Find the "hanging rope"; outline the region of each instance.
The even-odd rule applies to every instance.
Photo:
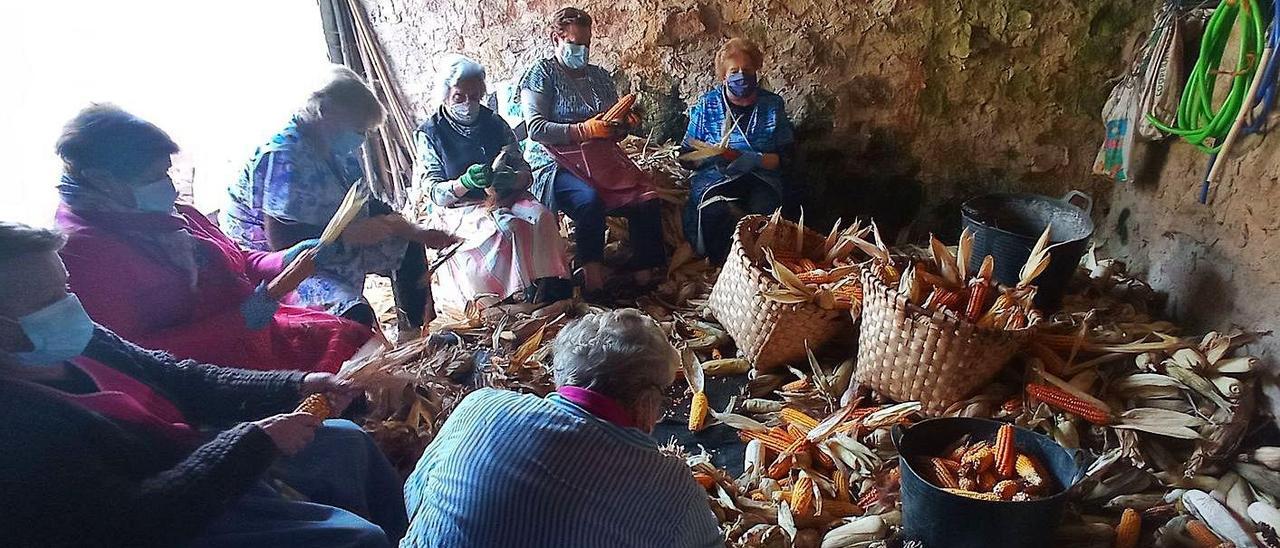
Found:
[[[1249,97],[1248,92],[1255,74],[1259,57],[1264,48],[1265,13],[1260,11],[1258,0],[1228,0],[1221,3],[1214,11],[1207,24],[1200,46],[1199,56],[1191,72],[1179,105],[1176,125],[1170,126],[1148,115],[1148,120],[1160,130],[1179,136],[1202,151],[1211,154],[1218,151]],[[1235,70],[1222,72],[1219,68],[1227,45],[1237,24],[1240,28],[1241,42]],[[1230,90],[1220,105],[1214,105],[1214,89],[1219,74],[1232,77]]]

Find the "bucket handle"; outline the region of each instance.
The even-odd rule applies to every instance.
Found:
[[[899,424],[895,424],[891,427],[890,434],[891,441],[896,449],[900,454],[900,443],[905,429]]]
[[[1087,214],[1091,214],[1093,205],[1093,200],[1090,195],[1079,190],[1070,190],[1063,196],[1062,201],[1066,202],[1082,210]]]

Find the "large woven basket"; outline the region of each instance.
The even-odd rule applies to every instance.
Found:
[[[743,218],[737,226],[729,255],[709,298],[710,311],[733,339],[741,352],[759,371],[771,371],[806,358],[806,344],[813,350],[841,332],[852,329],[851,318],[846,311],[825,309],[812,302],[789,304],[766,299],[763,292],[779,290],[782,285],[756,263],[762,253],[755,244],[761,229],[769,221],[766,216],[752,215]],[[806,255],[817,254],[825,238],[814,231],[806,229],[804,235]],[[796,224],[783,220],[778,239],[795,237]]]
[[[1013,331],[980,329],[971,323],[938,311],[931,313],[907,300],[906,296],[889,287],[866,267],[861,272],[864,296],[855,380],[897,401],[921,401],[925,414],[939,416],[951,405],[969,396],[990,381],[1028,338],[1031,329]]]

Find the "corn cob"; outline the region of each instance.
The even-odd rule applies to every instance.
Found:
[[[828,469],[835,468],[835,462],[831,456],[821,450],[815,445],[809,444],[808,452],[812,460],[816,460],[819,465]]]
[[[1185,525],[1185,529],[1187,533],[1200,548],[1217,548],[1224,542],[1202,522],[1198,520],[1188,520]]]
[[[1111,423],[1112,419],[1109,413],[1090,404],[1058,388],[1044,384],[1030,383],[1026,386],[1027,392],[1033,397],[1057,409],[1075,414],[1089,422],[1098,425],[1106,425]]]
[[[926,299],[923,306],[928,310],[948,309],[954,311],[958,309],[963,295],[958,290],[939,286],[935,286]]]
[[[744,441],[758,440],[767,448],[779,453],[786,451],[795,439],[781,429],[773,429],[766,432],[761,432],[741,431],[739,435]]]
[[[818,266],[816,262],[807,258],[799,258],[796,262],[798,268],[797,273],[802,272],[811,272],[818,269]]]
[[[968,477],[960,477],[957,482],[958,488],[963,490],[974,491],[978,489],[978,484],[975,478]]]
[[[1012,500],[1014,495],[1019,491],[1019,487],[1016,481],[1010,480],[1003,480],[996,483],[992,490],[992,493],[997,495],[1001,500]]]
[[[833,476],[833,480],[835,491],[835,496],[837,500],[848,502],[852,502],[852,495],[850,491],[849,480],[849,474],[844,470],[837,470]]]
[[[880,496],[880,492],[878,488],[872,487],[862,494],[860,496],[857,501],[858,507],[867,508],[876,503],[879,502]]]
[[[1001,501],[1000,497],[993,493],[987,492],[978,492],[955,488],[948,488],[944,490],[949,493],[974,499],[988,501]]]
[[[818,420],[797,409],[789,407],[784,407],[780,414],[780,419],[784,422],[802,429],[807,434],[809,430],[817,426]]]
[[[792,454],[788,453],[784,453],[777,458],[770,466],[767,471],[766,475],[772,479],[779,480],[787,476],[790,472],[794,462]]]
[[[693,477],[697,483],[705,489],[711,488],[715,483],[714,478],[709,474],[702,472],[693,472]]]
[[[312,415],[317,418],[324,419],[330,418],[332,414],[332,407],[330,402],[325,395],[316,393],[308,396],[300,403],[295,412],[307,413]]]
[[[608,122],[622,122],[630,112],[637,98],[635,93],[629,93],[621,98],[605,112],[601,119]]]
[[[819,270],[802,272],[796,274],[797,279],[803,283],[816,285],[830,282],[830,275],[826,272]]]
[[[971,322],[976,322],[982,315],[985,310],[993,292],[994,288],[989,279],[979,278],[974,278],[969,283],[969,293],[965,307],[965,319]]]
[[[705,426],[706,420],[706,416],[709,406],[709,402],[707,397],[703,391],[699,391],[694,394],[691,403],[688,424],[689,430],[695,432],[699,431]]]
[[[978,490],[982,492],[990,492],[994,489],[996,484],[1000,481],[996,475],[992,472],[985,472],[978,475]]]
[[[956,476],[950,468],[945,464],[941,458],[930,458],[931,470],[934,478],[937,485],[944,488],[959,488]]]
[[[1036,489],[1043,487],[1045,483],[1043,475],[1039,466],[1031,456],[1024,454],[1018,454],[1015,459],[1015,469],[1016,475],[1026,483],[1030,487]]]
[[[968,473],[981,473],[987,471],[994,465],[994,453],[991,447],[984,442],[980,442],[965,453],[961,460],[962,470]]]
[[[789,392],[796,392],[805,390],[809,388],[810,384],[809,379],[799,379],[785,384],[780,387],[780,391]]]
[[[838,517],[845,517],[861,515],[864,511],[863,508],[850,501],[845,501],[823,498],[821,516]]]
[[[1014,426],[1006,423],[1001,425],[997,432],[994,455],[996,472],[1002,478],[1008,478],[1013,477],[1015,472],[1016,450],[1014,446]]]
[[[1139,538],[1141,526],[1141,518],[1138,512],[1131,508],[1126,508],[1123,513],[1120,521],[1115,530],[1116,534],[1114,544],[1114,548],[1136,548]]]
[[[977,323],[978,327],[993,329],[1003,325],[1007,320],[1007,316],[1015,305],[1014,298],[1011,291],[1002,291],[996,298],[991,307],[978,319]]]
[[[788,433],[792,436],[796,438],[801,438],[807,436],[808,431],[804,429],[792,424],[787,424],[785,427]]]
[[[793,511],[797,514],[803,516],[810,516],[815,514],[815,503],[813,489],[813,479],[805,472],[801,471],[791,491],[790,504]]]

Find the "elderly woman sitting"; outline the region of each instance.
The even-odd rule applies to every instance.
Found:
[[[656,441],[649,435],[661,414],[665,388],[673,382],[678,357],[658,325],[632,308],[585,316],[561,330],[554,343],[554,376],[559,391],[545,398],[486,388],[467,396],[451,415],[418,464],[404,488],[412,520],[403,547],[470,546],[513,546],[540,547],[723,546],[715,518],[685,462],[659,453]]]
[[[59,189],[62,200],[55,221],[69,239],[61,254],[69,272],[69,284],[94,319],[129,340],[185,358],[254,369],[294,369],[334,371],[371,336],[369,328],[321,311],[279,304],[266,293],[264,282],[273,278],[304,249],[315,245],[316,240],[302,241],[281,252],[245,251],[193,207],[175,202],[177,192],[167,173],[177,146],[162,129],[112,105],[95,105],[83,110],[65,126],[56,148],[65,165]]]
[[[785,169],[791,157],[794,140],[792,127],[781,96],[758,87],[758,74],[763,62],[763,53],[753,42],[741,38],[728,40],[716,56],[717,77],[723,83],[705,93],[691,109],[685,143],[689,151],[692,139],[715,145],[728,139],[727,150],[719,156],[693,163],[687,166],[696,170],[691,180],[692,192],[687,202],[684,217],[684,233],[698,254],[722,263],[728,254],[735,221],[730,204],[736,202],[740,211],[747,214],[768,214],[787,203],[791,190],[785,181]]]
[[[155,546],[388,547],[402,535],[406,522],[397,475],[366,434],[350,421],[326,420],[293,411],[305,394],[324,393],[339,412],[358,390],[328,373],[241,370],[208,365],[137,347],[94,323],[66,287],[66,271],[57,254],[64,238],[56,232],[0,222],[0,446],[0,489],[7,502],[0,520],[6,546]],[[269,473],[311,502],[287,498],[263,479]]]
[[[464,237],[464,243],[438,272],[440,287],[457,289],[457,295],[439,295],[443,299],[453,296],[464,302],[486,292],[504,298],[517,295],[552,300],[568,297],[571,291],[568,279],[568,259],[556,217],[527,192],[532,177],[510,126],[498,115],[480,103],[486,92],[484,68],[464,56],[447,55],[438,74],[437,92],[440,106],[415,133],[418,159],[415,169],[414,202],[426,212],[430,226]]]
[[[323,84],[284,129],[255,151],[238,181],[229,188],[231,202],[220,218],[229,235],[252,250],[280,250],[320,235],[353,184],[365,184],[359,153],[367,132],[380,124],[385,111],[371,89],[349,68],[334,66]],[[376,321],[373,310],[362,296],[366,275],[376,273],[393,275],[396,302],[405,318],[405,328],[421,328],[431,319],[429,290],[420,283],[426,271],[425,247],[443,248],[455,242],[451,235],[419,227],[374,199],[343,233],[340,241],[323,254],[314,274],[297,288],[297,303],[317,307],[372,326]]]

